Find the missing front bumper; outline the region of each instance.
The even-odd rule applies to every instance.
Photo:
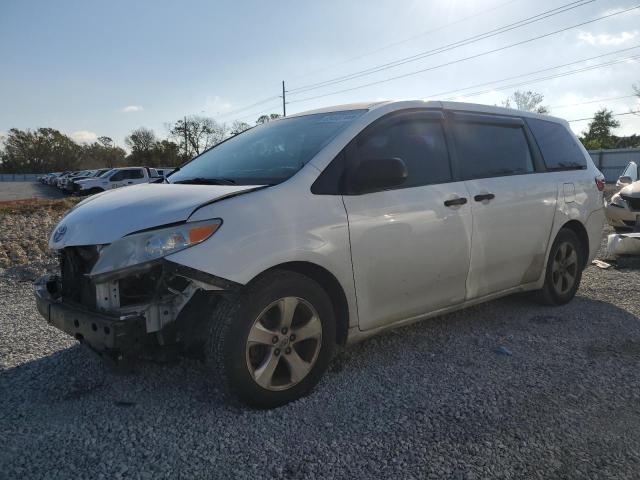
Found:
[[[132,316],[123,318],[107,314],[94,312],[80,306],[63,302],[56,296],[59,280],[55,277],[42,277],[35,285],[36,306],[41,315],[52,325],[90,347],[99,353],[131,352],[139,350],[145,346],[155,344],[155,337],[146,333],[144,316]]]

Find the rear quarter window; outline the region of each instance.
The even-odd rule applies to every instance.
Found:
[[[563,125],[553,122],[537,119],[528,118],[526,121],[537,142],[541,152],[546,168],[552,170],[583,169],[587,167],[586,160],[582,151],[574,138]]]

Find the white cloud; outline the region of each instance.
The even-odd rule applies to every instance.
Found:
[[[79,143],[89,143],[95,141],[97,138],[97,134],[93,132],[87,131],[77,131],[72,133],[71,133],[70,137],[75,141]]]
[[[639,32],[637,31],[629,32],[625,31],[618,34],[594,34],[590,32],[581,32],[578,37],[581,42],[594,46],[616,46],[621,45],[630,41],[637,37]]]
[[[139,105],[129,105],[123,108],[122,107],[122,112],[126,113],[130,113],[143,111],[143,107]]]

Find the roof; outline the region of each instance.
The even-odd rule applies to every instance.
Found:
[[[472,112],[535,118],[567,124],[566,120],[552,116],[508,108],[489,105],[461,102],[417,100],[389,101],[365,102],[337,105],[302,112],[288,116],[287,118],[312,114],[364,109],[371,110],[385,106],[392,107],[396,105],[400,108],[416,108],[423,107],[439,108]]]
[[[314,114],[332,112],[342,111],[357,110],[362,110],[364,109],[369,110],[378,106],[388,103],[393,103],[386,101],[380,101],[376,102],[366,102],[343,104],[325,107],[302,112],[286,116],[288,117],[286,118]]]

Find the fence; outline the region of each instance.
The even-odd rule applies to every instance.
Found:
[[[589,152],[595,164],[604,175],[608,183],[616,182],[618,178],[622,173],[627,164],[631,161],[634,161],[640,165],[640,149],[612,149],[610,150],[591,150]]]
[[[5,173],[0,173],[0,182],[21,181],[37,181],[38,178],[44,174],[37,174]]]

